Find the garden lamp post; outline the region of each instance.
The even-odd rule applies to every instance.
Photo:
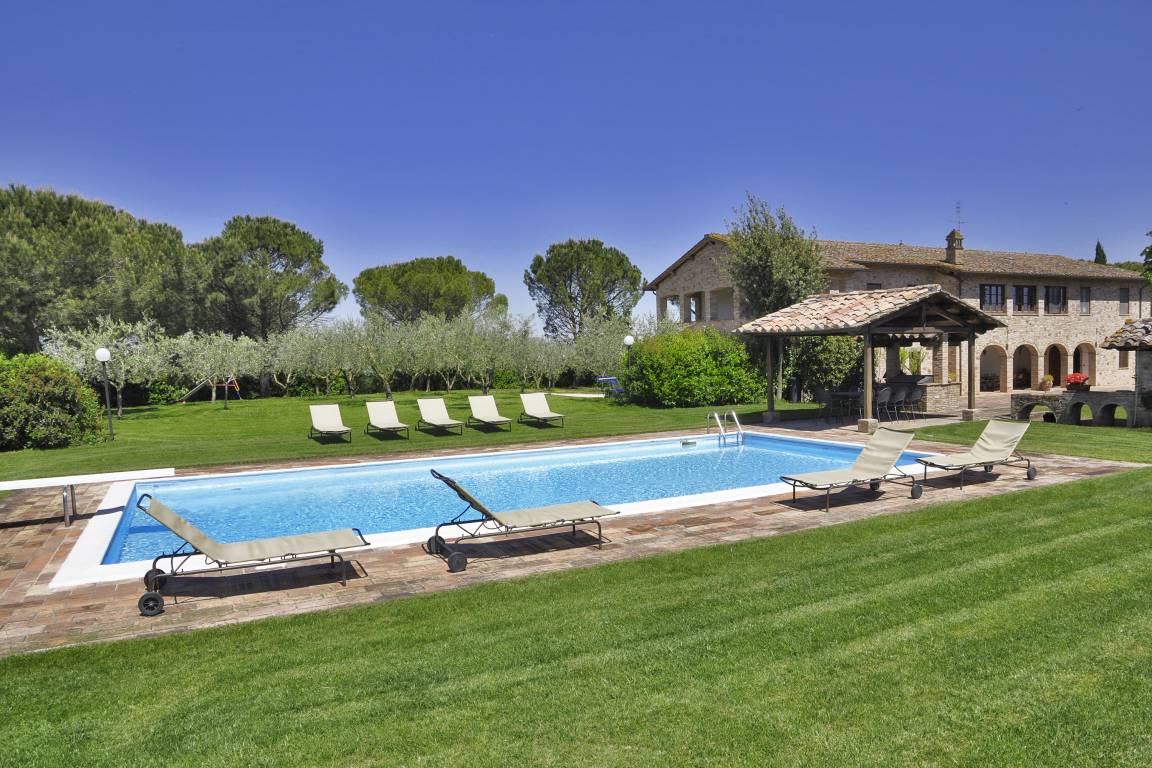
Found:
[[[623,342],[625,349],[625,359],[624,357],[625,369],[627,366],[630,361],[630,352],[635,342],[635,338],[631,334],[624,336]]]
[[[95,359],[101,364],[103,379],[109,434],[109,439],[114,440],[114,432],[111,405],[109,381],[107,367],[107,363],[110,359],[111,355],[107,348],[101,347],[95,351]]]

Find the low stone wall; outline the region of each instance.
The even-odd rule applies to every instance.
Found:
[[[1018,419],[1027,419],[1036,406],[1047,406],[1053,413],[1056,422],[1069,424],[1080,424],[1084,416],[1084,407],[1090,409],[1093,426],[1152,426],[1152,412],[1138,404],[1133,390],[1091,390],[1086,392],[1061,390],[1049,392],[1033,392],[1013,394],[1011,398],[1012,415]],[[1128,421],[1116,420],[1116,407],[1122,407],[1128,415]]]
[[[951,383],[931,383],[925,384],[925,403],[923,409],[927,414],[944,415],[954,415],[967,405],[962,390],[961,384],[957,382]]]

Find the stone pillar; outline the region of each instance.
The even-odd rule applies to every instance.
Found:
[[[902,372],[899,359],[900,345],[894,342],[886,348],[885,377],[886,381],[892,381],[895,377],[900,376]]]
[[[932,382],[938,384],[947,383],[947,378],[948,365],[947,358],[947,346],[944,336],[938,336],[932,344],[931,348],[932,360]]]

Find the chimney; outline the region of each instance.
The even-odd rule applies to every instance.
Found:
[[[953,229],[947,236],[946,256],[945,261],[950,264],[955,264],[959,263],[959,251],[963,251],[963,234],[957,229]]]

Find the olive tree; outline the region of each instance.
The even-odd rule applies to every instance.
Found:
[[[107,348],[111,354],[106,366],[109,384],[115,393],[117,416],[123,417],[123,391],[128,384],[147,384],[170,373],[171,344],[160,326],[150,319],[128,324],[105,316],[86,328],[52,329],[46,335],[44,347],[46,353],[62,361],[84,378],[94,383],[103,382],[104,368],[93,356],[98,348]]]

